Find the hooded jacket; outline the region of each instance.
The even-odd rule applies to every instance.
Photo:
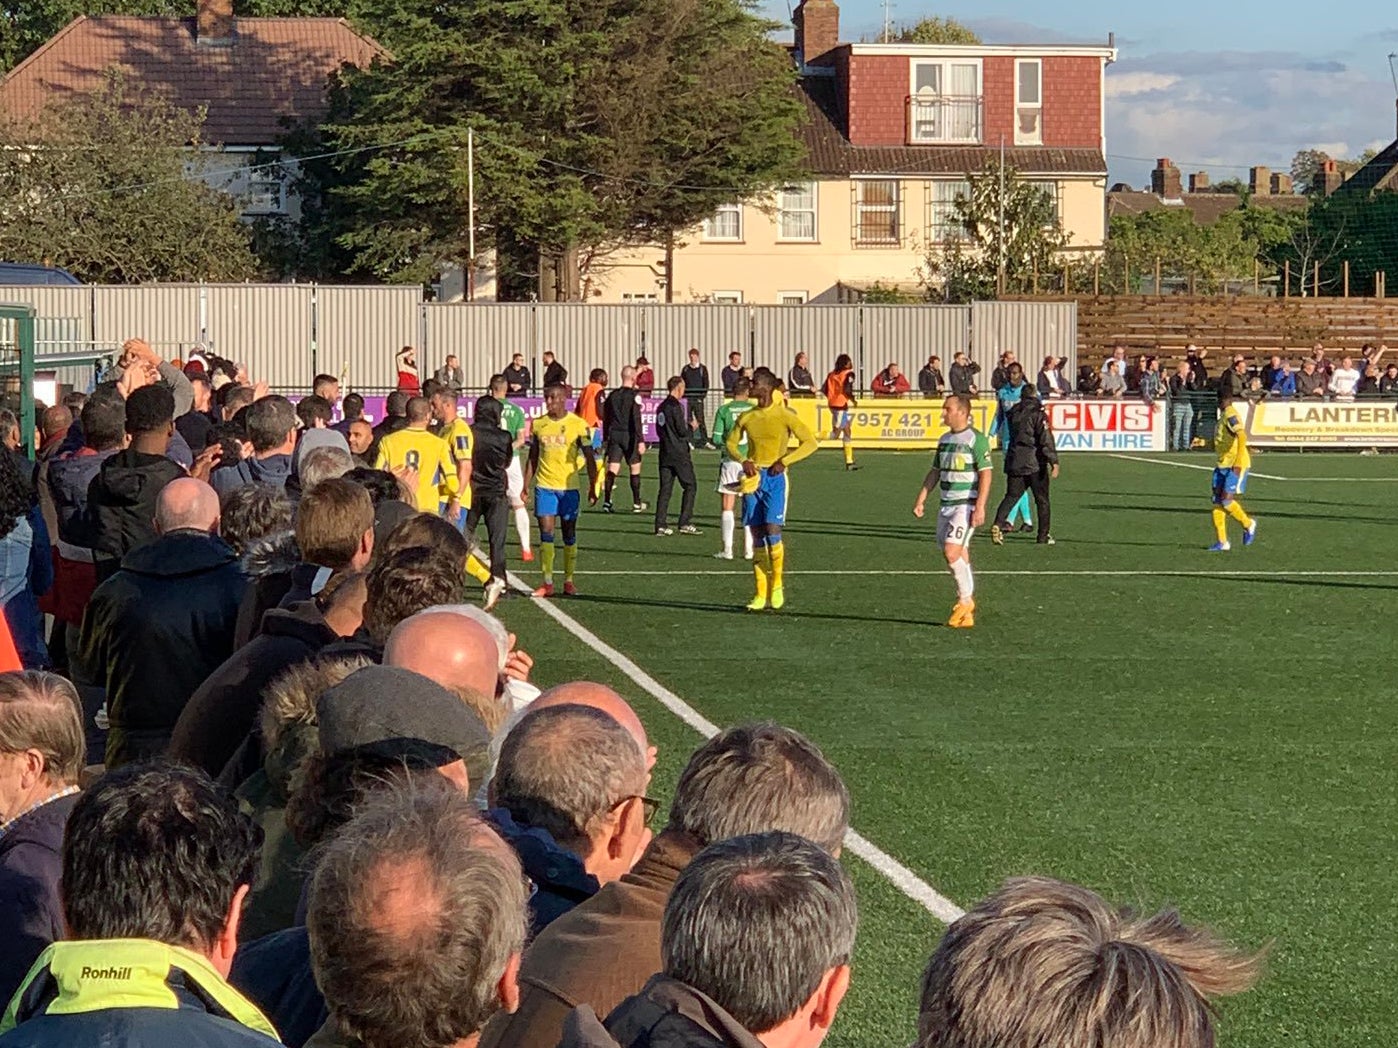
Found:
[[[87,506],[89,534],[98,564],[98,581],[111,575],[127,553],[156,539],[154,521],[159,493],[169,483],[186,475],[183,468],[165,456],[146,453],[128,448],[113,454],[102,462],[88,489]]]
[[[49,801],[16,819],[0,837],[0,943],[6,944],[0,951],[0,1002],[8,1002],[23,981],[32,964],[49,944],[64,937],[64,922],[58,888],[61,869],[61,853],[66,822],[78,798],[75,793]]]
[[[762,1042],[742,1026],[714,1000],[696,989],[658,973],[650,979],[642,991],[623,1002],[601,1024],[590,1007],[584,1006],[569,1014],[558,1048],[762,1048]]]
[[[192,530],[177,530],[126,555],[118,572],[96,589],[84,617],[75,674],[79,680],[105,688],[110,727],[105,759],[109,768],[163,752],[183,708],[195,691],[232,653],[237,612],[247,581],[233,551],[218,537]]]
[[[174,759],[203,769],[211,776],[218,776],[243,742],[253,732],[268,684],[290,667],[311,659],[321,648],[338,638],[312,600],[285,610],[274,608],[264,614],[261,633],[245,646],[238,649],[197,688],[175,723],[168,753]],[[256,770],[256,765],[246,770],[249,775]]]
[[[581,857],[558,844],[548,831],[516,822],[508,810],[494,807],[487,814],[487,818],[516,853],[526,874],[537,888],[530,900],[530,939],[534,938],[553,921],[598,892],[600,885],[595,876],[587,872]]]
[[[497,1014],[486,1027],[480,1048],[556,1048],[569,1012],[582,1005],[588,1005],[596,1014],[607,1015],[627,997],[638,992],[661,966],[660,932],[665,905],[678,876],[699,851],[699,842],[683,832],[665,831],[655,838],[632,870],[550,924],[527,948],[519,975],[521,998],[516,1012]]]
[[[251,581],[239,611],[234,646],[240,648],[249,643],[260,631],[264,614],[269,610],[278,607],[290,591],[293,571],[301,558],[293,530],[268,535],[249,544],[243,555],[243,570]]]
[[[285,490],[288,477],[292,475],[292,454],[275,454],[264,458],[250,457],[242,460],[234,466],[217,470],[212,474],[212,485],[221,497],[227,492],[252,484],[267,484],[279,490]]]
[[[48,947],[0,1022],[0,1046],[7,1048],[64,1048],[75,1045],[103,1045],[127,1048],[269,1048],[280,1043],[270,1022],[220,977],[208,960],[190,950],[142,938],[57,942]]]
[[[1007,410],[1005,418],[1010,440],[1006,448],[1005,471],[1007,475],[1034,476],[1059,462],[1056,447],[1041,401],[1032,396],[1027,396]]]

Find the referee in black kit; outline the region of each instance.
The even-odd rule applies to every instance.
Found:
[[[997,510],[991,533],[992,543],[1002,545],[1004,533],[1009,530],[1008,515],[1027,488],[1033,495],[1038,526],[1037,544],[1054,545],[1050,531],[1050,481],[1059,475],[1059,467],[1055,441],[1041,402],[1033,385],[1025,384],[1020,401],[1008,410],[1009,444],[1005,451],[1006,493]]]

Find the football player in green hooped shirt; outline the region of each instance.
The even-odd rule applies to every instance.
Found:
[[[728,434],[735,426],[737,418],[754,406],[749,398],[751,387],[750,379],[740,378],[735,384],[732,399],[722,404],[716,413],[712,429],[712,442],[719,449],[721,457],[720,472],[717,489],[721,503],[721,529],[723,549],[714,555],[717,559],[732,560],[734,556],[733,545],[736,526],[736,507],[743,472],[742,461],[747,451],[746,437],[739,444],[742,454],[737,460],[727,454],[724,444]],[[745,527],[743,531],[744,538],[745,560],[752,560],[754,556],[752,532]]]
[[[516,452],[507,471],[507,492],[521,548],[521,561],[533,562],[528,513],[524,501],[525,488],[521,456],[518,452],[525,442],[526,417],[523,411],[505,396],[508,386],[503,374],[495,374],[490,381],[490,392],[502,405],[501,427],[509,432]]]

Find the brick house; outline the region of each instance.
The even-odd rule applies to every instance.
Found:
[[[121,70],[132,84],[159,93],[181,110],[207,109],[203,140],[221,154],[206,166],[205,181],[240,198],[245,217],[296,215],[297,204],[289,189],[294,160],[283,157],[279,141],[294,124],[316,121],[325,114],[327,79],[346,63],[365,67],[384,50],[339,17],[234,18],[231,0],[198,0],[195,17],[79,16],[0,80],[0,112],[21,120],[33,118],[54,100],[99,91],[108,70]]]
[[[683,238],[675,253],[672,300],[795,304],[852,300],[873,283],[916,290],[918,268],[928,251],[958,235],[952,223],[954,200],[967,189],[966,176],[1001,157],[1051,197],[1074,251],[1100,251],[1105,238],[1104,71],[1115,58],[1113,47],[879,44],[839,42],[839,8],[833,0],[803,0],[794,13],[795,41],[791,52],[807,117],[802,133],[811,180],[780,191],[775,200],[734,202]],[[591,297],[605,301],[665,300],[667,283],[660,249],[653,249],[620,253],[590,282]]]

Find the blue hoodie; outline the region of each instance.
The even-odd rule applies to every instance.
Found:
[[[221,497],[230,491],[252,484],[267,484],[280,490],[285,490],[288,478],[292,475],[292,456],[288,454],[277,454],[262,458],[245,458],[234,466],[216,469],[212,475],[212,485]]]

